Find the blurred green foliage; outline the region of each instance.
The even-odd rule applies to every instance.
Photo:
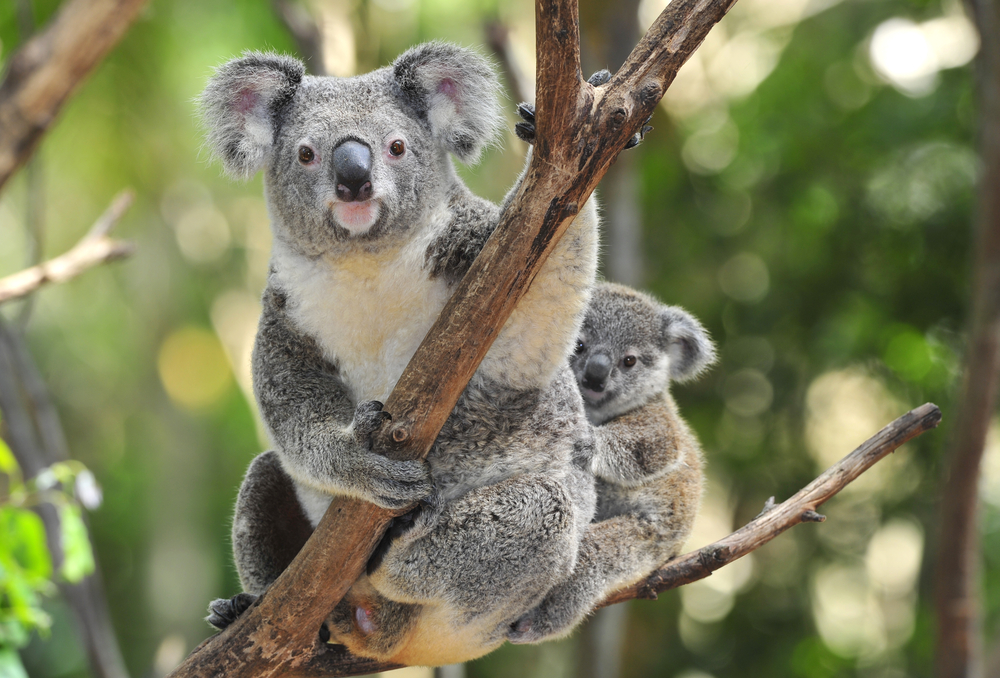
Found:
[[[33,632],[48,633],[53,620],[43,609],[42,598],[56,593],[55,581],[78,582],[94,570],[94,562],[91,544],[80,508],[70,490],[81,475],[88,472],[77,462],[61,463],[53,465],[28,482],[24,481],[14,455],[4,442],[0,439],[0,534],[4,537],[0,542],[0,676],[11,678],[26,675],[17,650],[27,645]],[[31,508],[45,502],[57,507],[60,526],[61,563],[58,572],[54,572],[43,520]]]
[[[932,634],[930,607],[939,481],[960,364],[969,287],[969,248],[977,163],[974,148],[976,113],[972,67],[945,67],[894,81],[876,68],[872,48],[875,32],[900,17],[914,26],[961,15],[954,0],[740,1],[680,75],[651,122],[655,129],[633,153],[643,236],[644,287],[701,317],[719,345],[721,360],[707,377],[674,393],[704,443],[708,465],[705,506],[690,547],[698,547],[753,518],[769,496],[785,499],[893,417],[929,399],[943,407],[945,425],[893,455],[826,507],[827,523],[798,527],[706,582],[630,605],[624,652],[626,676],[737,677],[930,676]],[[44,256],[60,254],[81,237],[117,191],[131,185],[139,196],[118,233],[139,243],[137,256],[38,294],[26,328],[29,342],[56,400],[75,456],[93,470],[105,490],[105,502],[90,518],[119,641],[133,676],[160,676],[209,633],[202,620],[207,600],[238,590],[227,541],[232,506],[245,466],[268,444],[255,418],[247,380],[248,348],[266,271],[270,237],[260,180],[230,184],[203,152],[193,102],[214,66],[246,49],[296,50],[267,1],[153,0],[123,41],[71,101],[37,153],[44,193]],[[487,19],[510,25],[517,53],[531,57],[534,11],[528,0],[334,0],[318,2],[344,66],[360,72],[385,64],[412,43],[438,38],[481,46]],[[581,633],[568,640],[536,647],[506,647],[467,668],[475,677],[580,675]],[[1000,451],[993,434],[982,487],[986,640],[996,637],[1000,599]],[[33,642],[22,655],[32,676],[85,676],[86,661],[65,608],[55,603],[51,641]],[[31,263],[23,172],[0,195],[0,276]],[[474,191],[499,200],[519,170],[525,147],[511,135],[479,167],[459,169]],[[22,44],[13,2],[0,3],[0,60]],[[582,0],[582,16],[609,18],[616,5]],[[584,70],[614,67],[583,42]],[[57,0],[31,1],[40,25],[57,9]],[[655,0],[643,0],[639,15],[657,11]]]

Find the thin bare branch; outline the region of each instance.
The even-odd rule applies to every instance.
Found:
[[[63,282],[72,278],[95,266],[128,256],[134,252],[134,244],[113,239],[108,235],[131,204],[134,197],[131,191],[123,191],[113,201],[107,210],[95,223],[85,237],[66,253],[49,261],[0,279],[0,304],[27,295],[45,284]]]
[[[696,551],[675,558],[642,582],[613,594],[603,601],[602,607],[635,598],[655,598],[656,594],[706,577],[716,570],[762,546],[786,530],[802,522],[821,522],[825,518],[816,512],[816,508],[826,502],[877,462],[911,439],[937,426],[942,418],[938,406],[928,403],[905,414],[892,422],[785,502],[775,507],[771,500],[759,516],[739,530],[721,540]]]
[[[0,86],[0,188],[31,155],[40,138],[56,118],[63,105],[89,73],[118,42],[147,0],[69,0],[60,9],[58,14],[43,31],[35,36],[10,58],[4,80]]]

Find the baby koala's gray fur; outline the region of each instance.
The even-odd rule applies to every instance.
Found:
[[[686,381],[696,376],[715,360],[714,347],[701,324],[681,308],[662,305],[650,296],[621,285],[602,283],[595,287],[574,356],[569,360],[584,398],[588,418],[595,426],[596,444],[590,466],[597,479],[598,511],[580,546],[579,559],[572,575],[548,593],[540,605],[513,624],[509,640],[516,643],[538,642],[566,635],[609,593],[640,580],[679,552],[694,522],[702,493],[702,461],[700,444],[679,413],[667,387],[671,381]]]
[[[472,51],[434,42],[404,52],[391,66],[351,78],[305,77],[301,63],[288,57],[253,52],[220,67],[200,99],[211,148],[231,176],[248,178],[262,168],[275,245],[252,362],[256,398],[276,449],[255,459],[240,490],[233,527],[234,553],[245,596],[212,603],[211,623],[224,627],[281,573],[336,494],[358,497],[389,509],[425,502],[410,529],[391,542],[376,567],[353,587],[330,623],[331,641],[347,644],[355,654],[409,664],[446,664],[482,655],[503,642],[510,625],[574,568],[580,539],[595,512],[594,480],[583,467],[594,439],[568,362],[595,276],[597,237],[593,200],[576,218],[497,337],[424,462],[391,460],[371,449],[371,437],[388,416],[381,408],[413,353],[500,218],[501,208],[472,194],[456,175],[450,155],[472,162],[495,136],[500,120],[497,78],[490,64]]]

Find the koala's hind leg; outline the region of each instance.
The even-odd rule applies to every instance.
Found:
[[[232,538],[235,562],[244,592],[230,599],[219,599],[210,604],[209,624],[223,629],[253,603],[292,561],[312,532],[312,528],[297,498],[292,480],[282,468],[277,454],[271,451],[260,455],[251,463],[240,489],[237,501],[232,532]]]
[[[608,593],[638,580],[659,564],[651,556],[657,550],[651,546],[658,541],[658,531],[655,525],[646,520],[624,515],[591,524],[580,544],[577,563],[571,575],[550,590],[540,604],[513,623],[508,634],[508,640],[514,644],[536,643],[564,636],[574,629]]]
[[[554,583],[568,576],[574,565],[578,537],[576,527],[576,508],[565,483],[542,474],[528,474],[514,477],[493,485],[477,488],[447,504],[438,512],[431,510],[418,518],[413,528],[392,544],[379,567],[371,573],[370,580],[382,595],[394,600],[410,603],[446,602],[461,614],[483,615],[486,610],[491,618],[511,620],[534,606]]]

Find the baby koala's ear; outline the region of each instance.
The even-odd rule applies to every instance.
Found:
[[[228,174],[238,179],[250,179],[263,165],[267,154],[271,149],[278,131],[282,106],[294,96],[304,74],[304,65],[294,58],[268,53],[248,52],[242,57],[230,61],[218,68],[199,98],[200,111],[207,132],[206,141],[213,155],[219,158]]]
[[[715,348],[707,332],[698,320],[682,308],[674,306],[662,306],[659,314],[661,331],[660,346],[668,355],[670,368],[670,380],[675,381],[685,381],[695,378],[716,360]]]
[[[393,65],[393,73],[404,103],[418,116],[427,120],[437,143],[465,163],[472,163],[478,160],[483,150],[498,137],[503,122],[499,101],[500,86],[496,71],[487,59],[472,50],[441,42],[431,42],[413,48],[398,57]]]

